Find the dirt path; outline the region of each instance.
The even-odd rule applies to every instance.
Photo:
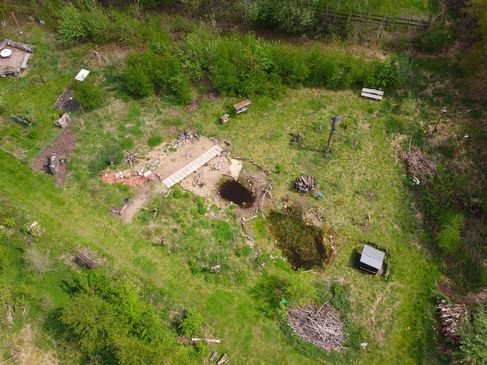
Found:
[[[126,208],[121,215],[121,218],[124,223],[131,223],[136,214],[146,205],[148,204],[150,199],[151,195],[167,191],[163,184],[160,183],[159,180],[155,180],[144,185],[141,189],[128,203]]]

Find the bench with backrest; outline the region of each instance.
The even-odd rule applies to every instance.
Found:
[[[363,88],[361,92],[361,96],[376,100],[382,100],[384,93],[383,91],[372,89],[367,88]]]

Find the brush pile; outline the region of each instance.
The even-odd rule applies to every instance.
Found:
[[[288,311],[288,323],[294,331],[300,338],[328,351],[339,351],[343,349],[343,345],[346,339],[346,334],[344,331],[344,323],[340,320],[338,311],[330,305],[326,303],[319,307],[313,306],[292,309]]]
[[[176,147],[185,144],[185,143],[195,141],[200,139],[199,135],[193,131],[185,131],[181,132],[175,144]]]
[[[421,150],[417,148],[414,148],[402,154],[402,158],[405,164],[406,170],[412,175],[418,179],[422,184],[426,184],[428,179],[436,174],[436,165],[434,161],[426,157]]]
[[[445,300],[441,300],[437,306],[438,311],[440,320],[442,327],[442,332],[444,336],[446,341],[454,344],[459,343],[460,337],[460,328],[463,321],[467,314],[465,305],[461,304],[448,304]]]
[[[314,191],[316,186],[316,182],[314,177],[310,176],[301,176],[297,178],[296,178],[293,184],[293,187],[295,191],[302,193],[310,193]]]

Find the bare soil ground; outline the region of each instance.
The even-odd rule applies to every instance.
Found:
[[[215,145],[216,141],[203,137],[196,141],[190,142],[184,144],[174,151],[170,152],[162,158],[160,165],[154,171],[154,175],[158,177],[140,187],[140,189],[129,202],[121,217],[124,222],[130,223],[143,206],[149,202],[151,194],[164,192],[166,189],[160,182],[182,168]],[[186,180],[208,166],[204,166],[184,180]],[[208,165],[215,163],[213,159]]]
[[[23,62],[24,58],[24,57],[28,52],[23,51],[13,47],[8,46],[4,47],[12,50],[12,53],[10,57],[6,58],[0,58],[0,72],[2,71],[15,70],[20,68]]]
[[[59,156],[63,156],[69,158],[73,152],[74,147],[76,140],[76,136],[71,128],[67,127],[60,135],[37,156],[32,165],[33,170],[38,171],[42,171],[48,173],[47,164],[48,166],[48,158],[54,153]],[[58,173],[56,176],[56,185],[61,186],[65,181],[67,177],[67,168],[66,164],[60,164]]]

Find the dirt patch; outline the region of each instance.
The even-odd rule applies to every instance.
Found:
[[[67,127],[59,136],[40,153],[33,163],[32,168],[36,171],[42,171],[48,173],[48,162],[49,158],[53,153],[60,157],[69,158],[73,152],[76,140],[76,136],[71,128]],[[67,164],[60,164],[58,173],[55,176],[57,186],[61,186],[65,181],[67,177]]]
[[[0,74],[12,74],[16,76],[22,71],[21,69],[24,59],[27,55],[32,56],[31,53],[25,51],[8,45],[4,46],[0,45],[0,50],[4,49],[10,49],[13,53],[7,58],[0,58]]]
[[[127,223],[131,222],[133,218],[148,201],[153,193],[158,193],[165,192],[166,189],[161,182],[187,165],[215,145],[216,141],[210,139],[205,137],[201,137],[197,140],[191,141],[178,145],[165,145],[157,149],[154,153],[150,155],[152,159],[147,160],[131,169],[132,171],[141,170],[147,172],[152,171],[148,177],[149,183],[141,185],[140,189],[130,201],[122,214],[122,220]],[[222,171],[215,168],[216,161],[224,157],[217,157],[181,181],[181,186],[190,190],[199,195],[208,196],[213,189],[209,177],[213,176],[212,179],[221,177]],[[194,180],[199,174],[205,175],[205,184],[200,185],[194,184]]]
[[[66,113],[75,111],[79,109],[79,105],[75,99],[74,98],[74,93],[72,89],[68,88],[66,88],[63,92],[58,98],[55,104],[54,105],[55,108],[62,111]]]
[[[48,365],[56,365],[60,362],[55,357],[53,353],[37,348],[34,343],[34,330],[30,324],[26,324],[13,339],[13,343],[11,345],[11,358],[13,363],[25,365],[39,364]]]

